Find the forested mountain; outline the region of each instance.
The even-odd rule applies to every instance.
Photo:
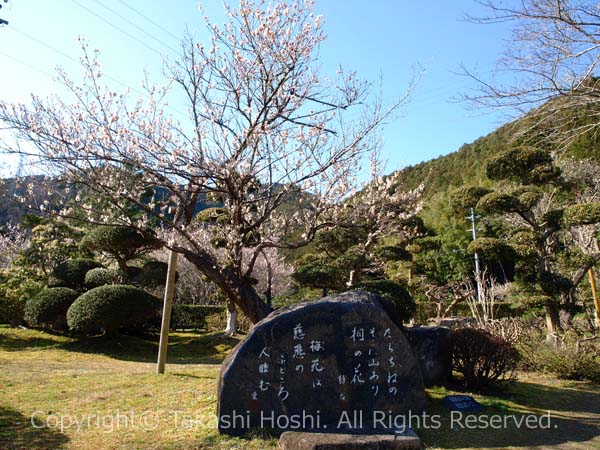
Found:
[[[579,159],[585,158],[600,164],[600,137],[590,133],[580,136],[568,145],[563,147],[548,145],[541,134],[534,135],[529,132],[533,118],[527,116],[502,126],[493,132],[470,143],[462,146],[456,151],[446,155],[402,169],[398,173],[399,189],[413,189],[421,183],[424,183],[423,203],[424,209],[421,214],[427,224],[438,230],[447,224],[438,222],[441,210],[449,208],[449,193],[462,186],[479,186],[492,187],[495,183],[487,178],[485,171],[489,160],[512,147],[524,144],[551,150],[556,160],[560,160],[568,158]]]
[[[437,195],[464,185],[489,185],[490,183],[485,174],[485,166],[490,159],[512,146],[523,144],[548,148],[540,135],[528,134],[532,119],[527,116],[502,126],[486,136],[481,137],[470,144],[465,144],[457,150],[446,155],[402,169],[398,172],[400,185],[408,189],[413,189],[421,183],[425,183],[424,198],[426,202]],[[600,137],[590,133],[579,137],[565,148],[560,149],[555,152],[555,157],[559,159],[566,158],[587,158],[600,164]]]

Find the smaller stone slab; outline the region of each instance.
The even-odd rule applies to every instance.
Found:
[[[411,428],[400,433],[390,434],[351,434],[329,433],[295,432],[284,432],[280,438],[279,443],[281,450],[417,450],[422,448],[420,439],[416,433]]]
[[[444,397],[444,405],[452,411],[457,411],[469,413],[476,413],[482,411],[484,408],[484,406],[477,402],[473,397],[465,395],[453,395]]]
[[[405,334],[419,362],[425,386],[445,385],[452,377],[452,344],[451,342],[452,332],[449,328],[441,327],[433,327],[419,326],[421,327],[405,328]]]

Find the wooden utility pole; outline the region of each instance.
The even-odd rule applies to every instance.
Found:
[[[165,369],[168,344],[168,339],[174,292],[175,279],[177,268],[177,253],[171,249],[169,253],[168,267],[166,283],[164,297],[164,301],[162,317],[157,366],[157,374],[163,374]]]
[[[588,272],[589,274],[590,283],[592,291],[595,309],[596,326],[600,327],[600,301],[599,301],[596,289],[594,273],[593,268],[590,268]]]

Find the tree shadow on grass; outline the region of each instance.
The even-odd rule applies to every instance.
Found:
[[[589,413],[600,415],[600,385],[589,383],[582,383],[576,387],[555,387],[527,382],[515,382],[509,392],[515,402],[529,408],[537,408],[543,410],[548,410],[568,412]]]
[[[459,419],[457,412],[453,423],[451,412],[445,408],[441,398],[430,399],[428,413],[440,416],[442,425],[438,430],[428,427],[419,427],[418,433],[427,445],[439,448],[490,448],[513,447],[564,448],[577,449],[600,448],[600,391],[586,388],[579,389],[555,387],[526,382],[515,382],[504,389],[504,393],[498,401],[491,401],[492,405],[477,415],[489,423],[490,417],[497,415],[502,418],[497,430],[482,423],[475,429],[467,429],[466,415]],[[533,414],[547,417],[550,411],[550,419],[537,420],[534,427],[528,427],[525,421],[517,426],[516,422]]]
[[[19,412],[10,408],[0,406],[0,446],[3,450],[22,449],[32,450],[39,449],[60,449],[65,448],[69,438],[57,430],[45,427],[42,423],[37,423],[35,428],[31,422],[31,418],[26,417]]]
[[[220,364],[228,353],[240,340],[219,333],[200,334],[192,333],[175,333],[169,337],[169,345],[167,355],[167,364]],[[85,353],[102,354],[112,358],[126,361],[150,363],[156,362],[158,347],[158,336],[145,337],[122,335],[110,336],[101,336],[86,338],[64,344],[60,348],[70,351]]]
[[[16,351],[54,347],[58,347],[62,344],[59,340],[48,337],[44,337],[43,335],[37,336],[32,336],[20,334],[4,334],[0,334],[0,350],[5,351]],[[52,334],[48,333],[52,336]]]

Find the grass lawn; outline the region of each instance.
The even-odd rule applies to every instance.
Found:
[[[137,337],[121,336],[109,340],[97,338],[82,340],[30,330],[12,329],[0,326],[0,449],[229,449],[277,449],[277,440],[266,436],[249,439],[235,439],[219,435],[215,429],[216,385],[220,362],[238,340],[211,333],[175,333],[171,338],[166,376],[154,375],[157,344]],[[419,429],[419,434],[428,448],[529,448],[600,449],[600,387],[582,382],[565,382],[535,374],[521,374],[519,381],[506,386],[492,396],[475,396],[488,407],[484,413],[518,417],[525,414],[551,414],[551,429],[518,429],[512,424],[503,430],[480,430],[450,429],[450,416],[442,404],[442,398],[453,392],[440,388],[429,389],[429,413],[442,416],[442,426],[438,429]]]

